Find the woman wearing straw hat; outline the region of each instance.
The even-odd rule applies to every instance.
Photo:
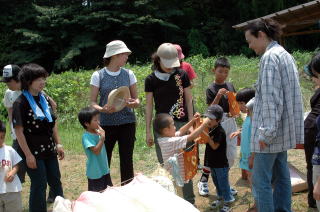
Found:
[[[90,100],[93,107],[100,111],[100,120],[101,126],[105,131],[107,135],[105,139],[105,145],[107,153],[109,165],[111,160],[113,148],[118,140],[120,162],[121,181],[122,185],[128,183],[134,176],[132,159],[135,139],[136,126],[135,125],[136,119],[133,109],[139,106],[140,102],[138,98],[137,85],[136,86],[137,80],[133,72],[130,70],[121,68],[126,64],[128,57],[131,53],[124,42],[119,40],[115,40],[107,44],[105,53],[103,57],[104,68],[93,73],[90,84],[91,86]],[[111,91],[123,86],[128,87],[131,98],[121,100],[125,102],[125,107],[119,111],[115,108],[120,108],[115,105],[108,104],[108,97]],[[99,104],[97,103],[98,95],[100,96]],[[116,102],[121,103],[121,101],[114,101]]]
[[[152,146],[154,142],[159,163],[163,164],[163,160],[157,138],[160,136],[154,131],[154,137],[152,137],[151,130],[151,126],[153,110],[153,103],[155,107],[156,114],[163,113],[167,113],[172,116],[177,130],[193,118],[192,95],[190,87],[190,81],[186,72],[178,68],[180,64],[177,50],[173,44],[169,43],[162,43],[159,47],[156,53],[152,55],[153,63],[153,71],[145,80],[146,104],[146,141],[148,146]],[[191,179],[188,184],[185,184],[183,188],[184,198],[188,201],[194,204],[194,195]]]

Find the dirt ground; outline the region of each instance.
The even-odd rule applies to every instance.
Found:
[[[83,191],[87,190],[87,180],[85,174],[85,163],[86,159],[85,155],[67,155],[65,159],[60,162],[60,166],[65,197],[71,200],[76,200]],[[253,203],[253,199],[247,181],[241,179],[241,171],[236,165],[230,169],[230,184],[239,191],[235,202],[232,207],[234,212],[245,212]],[[210,194],[206,197],[199,196],[198,191],[197,184],[201,175],[200,170],[194,179],[194,192],[196,196],[196,206],[201,211],[210,211],[210,203],[216,199],[214,186],[211,178],[210,177],[209,186]],[[300,192],[292,195],[292,207],[294,212],[312,212],[317,210],[308,209],[307,202],[307,192]],[[293,164],[300,170],[305,173],[305,159],[303,150],[291,150],[289,153],[289,161]],[[118,184],[120,180],[119,179],[118,159],[115,153],[112,162],[112,166],[111,170],[113,182],[114,184]],[[23,186],[23,204],[26,212],[28,207],[29,188],[30,184],[28,177],[26,182]],[[139,160],[138,162],[135,162],[135,172],[143,172],[144,169],[153,165],[148,164],[148,160],[143,161]],[[48,209],[52,210],[52,205],[48,205]]]

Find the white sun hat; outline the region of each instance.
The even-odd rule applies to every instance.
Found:
[[[128,48],[124,42],[120,40],[116,40],[109,42],[106,46],[106,50],[104,55],[103,58],[108,58],[114,55],[120,54],[123,53],[127,53],[131,54],[131,50],[129,49]]]
[[[171,68],[180,67],[180,64],[178,56],[178,52],[176,48],[173,44],[169,43],[163,43],[158,47],[157,54],[160,58],[161,63],[167,68]]]
[[[130,98],[130,92],[128,87],[127,86],[124,86],[120,87],[111,91],[108,96],[108,99],[107,106],[113,106],[115,107],[115,111],[117,112],[121,110],[125,107],[127,103],[127,99]]]

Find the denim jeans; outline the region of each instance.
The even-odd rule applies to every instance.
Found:
[[[285,150],[284,152],[274,153],[255,153],[254,161],[253,174],[253,187],[255,191],[255,198],[257,206],[259,212],[267,212],[276,211],[291,212],[291,186],[290,175],[287,162],[287,153]],[[274,185],[274,189],[272,191],[272,184]]]
[[[229,167],[225,167],[223,168],[210,168],[211,170],[211,174],[213,181],[214,184],[216,188],[218,198],[222,198],[227,202],[233,199],[233,197],[231,193],[229,181]]]
[[[30,190],[29,205],[29,212],[47,212],[46,197],[46,188],[48,183],[51,188],[51,192],[53,192],[55,197],[58,196],[62,196],[63,198],[63,194],[62,185],[60,180],[61,176],[58,161],[56,157],[48,159],[41,160],[36,158],[37,168],[35,169],[31,169],[27,167],[27,172],[30,178],[31,182]]]

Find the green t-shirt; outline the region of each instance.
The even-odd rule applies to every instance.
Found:
[[[99,154],[97,155],[93,153],[90,149],[90,147],[93,147],[97,145],[99,141],[100,136],[99,135],[90,133],[86,131],[83,135],[82,138],[82,143],[85,153],[87,157],[86,168],[86,174],[89,179],[98,179],[105,175],[109,173],[109,169],[106,151],[105,149],[105,145],[103,143],[103,146]]]

